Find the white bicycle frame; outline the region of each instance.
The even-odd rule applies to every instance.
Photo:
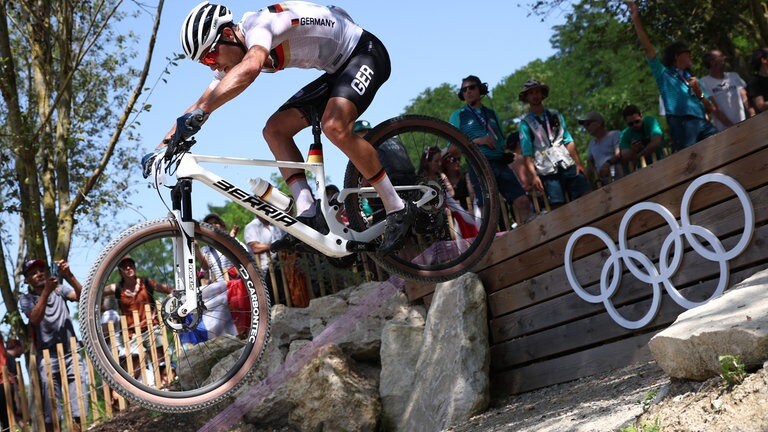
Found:
[[[338,205],[331,206],[324,194],[325,186],[325,174],[323,162],[295,162],[226,157],[184,153],[175,165],[169,166],[164,162],[158,162],[157,170],[161,173],[172,173],[178,180],[187,179],[196,180],[218,192],[255,214],[261,217],[325,255],[337,258],[352,254],[348,247],[351,242],[367,244],[382,234],[384,230],[384,220],[378,222],[361,231],[354,230],[340,222],[335,216],[341,210]],[[309,171],[315,176],[320,197],[320,210],[329,228],[329,233],[324,235],[266,201],[203,167],[200,163],[207,163],[301,169]],[[186,300],[175,312],[184,317],[198,308],[198,289],[195,276],[196,262],[194,232],[195,220],[184,221],[180,210],[174,209],[172,215],[184,234],[185,239],[174,239],[174,250],[176,285],[176,290],[185,292]],[[414,203],[419,208],[436,197],[436,191],[427,185],[395,186],[397,192],[412,191],[421,191],[421,198]],[[345,188],[338,195],[337,202],[342,203],[349,194],[357,194],[364,198],[374,198],[378,196],[373,187]],[[156,180],[156,186],[174,187],[167,182],[167,177],[160,175]]]

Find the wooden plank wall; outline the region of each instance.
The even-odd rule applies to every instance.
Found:
[[[571,234],[581,227],[590,226],[603,230],[617,243],[619,225],[627,209],[636,203],[648,201],[661,204],[679,219],[681,200],[688,185],[703,174],[716,172],[733,176],[748,192],[755,210],[756,230],[746,252],[730,261],[731,285],[768,266],[768,113],[763,113],[551,212],[497,239],[488,254],[476,269],[488,292],[491,345],[492,388],[496,394],[519,393],[620,367],[650,358],[647,342],[656,333],[670,324],[683,310],[664,293],[658,315],[644,328],[630,331],[618,325],[609,317],[603,304],[591,304],[578,297],[568,283],[564,268],[565,247]],[[727,186],[708,184],[698,190],[691,202],[692,223],[709,228],[729,250],[741,237],[744,221],[741,205]],[[713,292],[720,276],[718,265],[704,259],[684,242],[687,247],[682,266],[671,280],[691,300],[704,300]],[[654,213],[645,211],[636,214],[628,228],[629,246],[645,253],[657,266],[661,245],[671,231],[666,222]],[[584,236],[578,242],[572,255],[578,281],[591,293],[598,294],[600,273],[609,253],[604,244],[594,236]],[[630,275],[625,266],[621,286],[612,300],[621,314],[629,319],[639,319],[649,310],[653,288]],[[411,300],[429,302],[433,289],[426,285],[413,284],[405,287]]]

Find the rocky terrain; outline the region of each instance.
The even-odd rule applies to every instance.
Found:
[[[265,361],[255,380],[263,379],[282,364],[295,363],[296,376],[286,375],[284,386],[262,400],[239,398],[255,402],[243,418],[228,418],[227,429],[236,431],[375,430],[377,422],[386,429],[464,432],[512,431],[549,432],[572,431],[687,431],[768,431],[768,373],[764,362],[768,355],[768,272],[760,272],[709,303],[681,314],[676,322],[652,339],[649,348],[658,362],[640,364],[506,398],[490,400],[490,408],[467,420],[468,414],[487,404],[487,380],[479,378],[487,353],[477,347],[485,332],[483,289],[469,276],[452,287],[438,290],[425,321],[422,312],[410,308],[392,286],[389,291],[373,286],[320,300],[316,310],[277,310],[275,314],[296,315],[292,320],[286,316],[274,325],[273,365]],[[134,407],[113,420],[90,429],[98,431],[212,430],[210,420],[226,409],[226,416],[236,410],[221,407],[184,415],[159,414]],[[730,379],[718,361],[718,354],[733,354],[744,360],[748,374],[742,381]],[[362,360],[380,351],[381,371]],[[318,347],[305,363],[292,360],[314,345]],[[447,349],[446,347],[474,346],[473,350]]]
[[[764,368],[748,375],[743,383],[731,388],[719,377],[702,382],[669,379],[654,362],[624,368],[616,371],[546,388],[520,395],[493,401],[490,410],[448,430],[452,432],[500,432],[512,431],[529,432],[593,431],[598,432],[617,431],[635,424],[638,431],[651,431],[654,423],[658,422],[663,432],[726,431],[759,432],[768,430],[768,371]],[[100,432],[199,430],[220,411],[222,407],[192,414],[174,415],[149,412],[139,407],[133,407],[113,420],[94,427],[89,430]],[[231,430],[240,432],[293,431],[290,429],[261,429],[238,422]]]

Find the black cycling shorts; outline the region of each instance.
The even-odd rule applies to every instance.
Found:
[[[382,42],[371,33],[363,31],[360,40],[352,53],[345,63],[333,74],[326,73],[302,88],[280,107],[278,111],[294,108],[299,108],[308,119],[313,105],[318,109],[318,113],[321,118],[330,97],[339,97],[349,100],[356,105],[358,117],[368,108],[381,85],[388,80],[391,72],[391,65],[388,53]]]

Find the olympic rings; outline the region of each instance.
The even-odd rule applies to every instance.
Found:
[[[643,202],[633,205],[625,214],[620,223],[618,237],[618,247],[607,233],[595,227],[583,227],[575,231],[568,240],[564,255],[564,266],[569,283],[579,297],[590,303],[603,303],[612,319],[621,326],[630,329],[642,328],[655,318],[661,303],[661,284],[677,305],[689,309],[701,305],[722,294],[729,282],[729,261],[744,252],[754,233],[754,210],[748,194],[741,184],[731,177],[720,173],[709,173],[701,176],[692,182],[685,191],[681,202],[680,225],[669,210],[657,203]],[[690,225],[690,203],[695,192],[706,183],[719,183],[731,189],[740,201],[744,215],[744,230],[737,244],[731,250],[726,250],[723,244],[710,230],[698,225]],[[710,297],[700,302],[691,301],[681,294],[671,280],[682,262],[683,254],[683,236],[700,257],[719,264],[720,276],[717,287]],[[600,278],[600,294],[594,295],[585,290],[575,276],[572,259],[573,250],[580,237],[592,234],[605,244],[610,254],[603,266]],[[664,219],[671,231],[661,244],[658,269],[650,258],[641,252],[628,247],[627,230],[633,217],[642,210],[656,213]],[[611,300],[620,286],[623,262],[630,273],[640,281],[651,285],[653,294],[650,309],[641,319],[633,321],[624,318],[618,311]],[[704,246],[699,239],[704,239],[711,249]]]

